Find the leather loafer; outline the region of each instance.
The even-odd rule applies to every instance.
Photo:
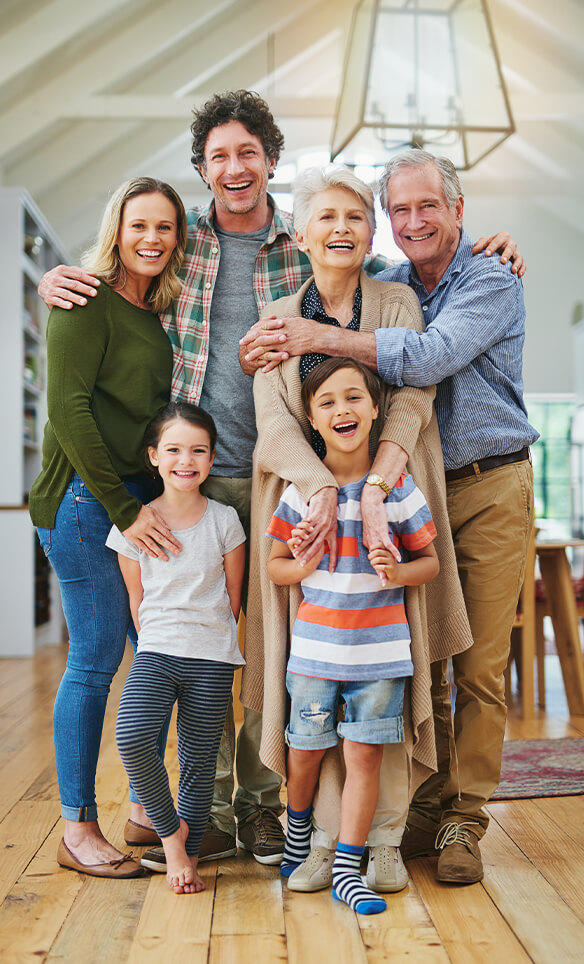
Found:
[[[132,854],[125,854],[114,860],[91,865],[86,865],[79,862],[67,847],[63,839],[61,839],[57,853],[57,860],[60,866],[68,869],[72,869],[90,876],[119,879],[140,877],[145,876],[145,870],[132,858]]]
[[[161,844],[161,840],[156,832],[153,828],[142,825],[128,818],[124,832],[124,838],[127,845],[134,846],[155,846]]]

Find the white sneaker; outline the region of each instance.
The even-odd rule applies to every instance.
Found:
[[[335,851],[321,846],[317,846],[312,848],[308,856],[288,878],[288,889],[301,892],[315,892],[326,888],[332,884],[332,869],[335,855]]]
[[[409,879],[398,847],[387,845],[378,845],[369,848],[369,856],[366,879],[368,887],[377,892],[390,893],[399,892],[407,886]]]

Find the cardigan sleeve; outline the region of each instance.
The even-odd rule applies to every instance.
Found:
[[[435,386],[423,388],[414,388],[410,386],[392,389],[389,409],[379,441],[391,441],[399,445],[411,456],[420,434],[429,423],[432,416],[435,393]],[[395,327],[407,327],[419,332],[424,331],[424,323],[419,302],[414,292],[405,285],[391,284],[393,290],[391,301],[392,307],[396,306],[395,289],[399,288],[395,318]],[[381,327],[388,327],[387,323],[389,319],[387,307],[382,303]]]
[[[71,464],[94,496],[105,508],[111,521],[123,531],[135,521],[142,504],[127,492],[112,463],[109,451],[96,423],[92,410],[92,395],[109,340],[108,310],[103,299],[98,297],[83,308],[67,310],[52,308],[47,325],[47,389],[48,417],[60,446]]]
[[[267,374],[260,371],[254,376],[254,396],[258,437],[254,454],[254,470],[264,473],[270,473],[290,483],[294,483],[304,501],[308,503],[311,497],[319,490],[328,485],[338,489],[338,483],[314,451],[304,432],[299,420],[292,410],[285,376],[288,370],[286,366],[293,364],[292,359]]]

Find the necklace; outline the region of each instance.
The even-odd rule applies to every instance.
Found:
[[[129,294],[125,289],[125,285],[120,288],[113,289],[118,293],[126,300],[135,306],[141,309],[150,310],[150,305],[146,302]]]

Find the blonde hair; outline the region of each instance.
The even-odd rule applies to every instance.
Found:
[[[372,237],[376,226],[375,220],[374,197],[372,189],[351,171],[341,166],[326,168],[320,168],[314,167],[305,169],[295,180],[292,184],[294,228],[297,233],[304,235],[310,218],[313,199],[317,194],[332,188],[342,188],[354,194],[363,204],[371,230]]]
[[[126,269],[120,257],[117,241],[126,203],[131,199],[144,194],[160,193],[172,203],[176,211],[177,223],[177,243],[168,262],[160,274],[153,278],[148,290],[146,299],[152,310],[157,313],[164,310],[180,293],[182,286],[177,273],[183,262],[187,240],[187,227],[185,209],[179,196],[169,184],[150,177],[136,177],[124,183],[114,192],[105,209],[96,242],[82,256],[82,265],[95,272],[109,285],[116,288],[125,285]]]

